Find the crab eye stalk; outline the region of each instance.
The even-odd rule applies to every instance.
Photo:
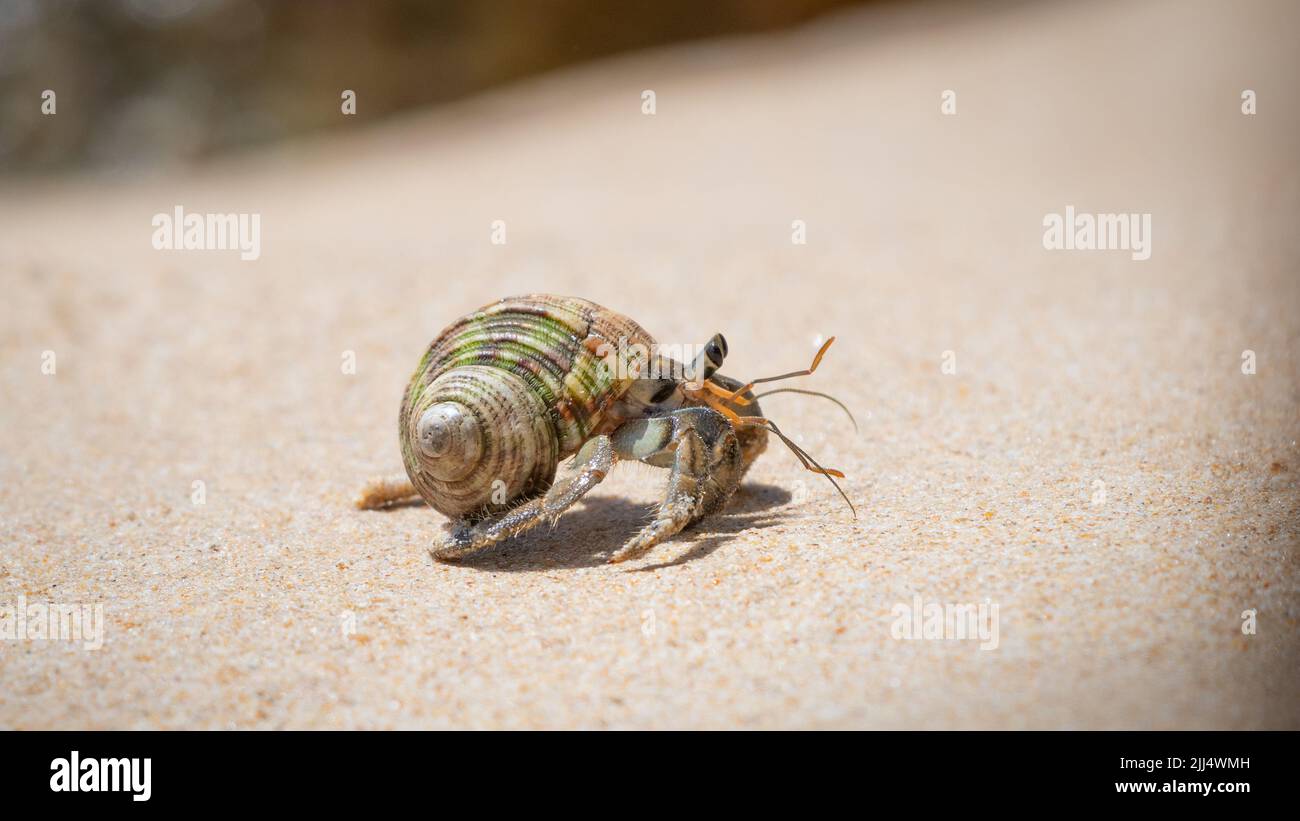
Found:
[[[706,346],[706,350],[710,351],[712,356],[716,356],[716,363],[720,366],[724,360],[728,352],[728,347],[724,336],[720,333],[714,335],[710,341]]]
[[[693,364],[692,377],[700,381],[706,380],[721,368],[728,351],[727,343],[721,333],[717,333],[705,344]]]

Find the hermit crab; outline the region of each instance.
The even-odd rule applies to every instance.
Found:
[[[665,354],[645,330],[629,318],[584,299],[547,294],[505,298],[458,319],[432,342],[405,391],[399,415],[399,436],[406,477],[371,481],[355,502],[363,510],[383,507],[417,496],[451,519],[449,536],[431,551],[437,560],[454,560],[547,521],[551,523],[606,476],[618,460],[634,460],[670,470],[667,493],[652,521],[610,557],[612,563],[632,558],[728,503],[746,471],[767,446],[769,433],[781,439],[808,470],[827,477],[853,509],[835,479],[843,473],[823,467],[761,414],[754,384],[813,373],[835,337],[826,340],[808,369],[743,383],[717,373],[728,352],[724,336],[715,334],[688,363]],[[557,482],[557,466],[570,456],[575,457]]]

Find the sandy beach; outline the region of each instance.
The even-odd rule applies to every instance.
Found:
[[[234,154],[202,168],[0,185],[0,608],[17,602],[102,607],[102,641],[0,640],[0,728],[1300,728],[1300,259],[1296,5],[1172,2],[860,9],[785,33],[690,44],[592,63],[375,126],[358,117],[322,136]],[[830,403],[791,394],[764,399],[765,411],[823,463],[842,470],[856,520],[831,486],[774,443],[725,512],[624,566],[604,561],[650,517],[668,474],[625,463],[564,519],[454,565],[429,558],[445,519],[422,504],[360,512],[350,502],[368,477],[402,470],[395,425],[402,392],[430,340],[453,319],[499,297],[532,292],[580,295],[632,317],[664,343],[700,343],[725,333],[728,375],[746,379],[805,367],[823,337],[838,336],[820,369],[797,386],[832,392],[856,413],[859,431]],[[174,210],[260,215],[259,252],[154,250],[152,217]],[[1148,215],[1147,250],[1047,250],[1044,220],[1070,213]],[[935,604],[996,612],[996,638],[898,638],[898,614]],[[642,113],[643,90],[655,91],[656,113]]]

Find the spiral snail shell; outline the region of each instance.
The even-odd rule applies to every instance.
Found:
[[[607,411],[632,385],[636,368],[609,367],[609,350],[648,350],[655,341],[633,320],[584,299],[546,295],[505,298],[458,319],[433,341],[406,389],[400,411],[399,428],[403,462],[413,486],[432,507],[451,518],[478,517],[510,508],[516,501],[545,491],[553,482],[559,461],[576,452],[590,436],[605,429]]]

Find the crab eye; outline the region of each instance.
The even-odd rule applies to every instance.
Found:
[[[720,368],[727,354],[727,344],[724,337],[720,333],[714,335],[705,345],[703,353],[707,362],[715,368]]]

